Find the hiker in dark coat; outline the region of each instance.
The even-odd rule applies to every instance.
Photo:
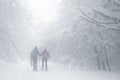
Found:
[[[37,71],[37,64],[38,58],[40,55],[40,54],[37,47],[33,47],[35,48],[31,51],[31,65],[33,66],[33,70],[36,71]]]
[[[46,72],[48,68],[47,64],[48,58],[50,59],[50,56],[47,50],[48,49],[44,49],[43,53],[41,54],[42,58],[42,71],[45,67]]]

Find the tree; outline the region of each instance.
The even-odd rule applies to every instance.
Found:
[[[119,55],[120,41],[119,43],[120,37],[116,36],[120,34],[119,20],[119,2],[120,4],[119,0],[86,0],[86,2],[82,0],[66,0],[64,1],[63,2],[63,8],[65,9],[61,9],[63,17],[62,16],[59,22],[61,21],[61,25],[63,23],[65,24],[64,28],[63,35],[61,38],[61,41],[57,44],[61,44],[59,45],[59,49],[57,49],[59,54],[65,55],[72,56],[72,59],[76,59],[73,62],[73,64],[76,63],[76,65],[84,65],[80,63],[85,63],[88,64],[83,66],[88,66],[88,67],[92,66],[92,68],[97,66],[98,68],[99,69],[107,71],[111,71],[114,70],[115,72],[115,64],[119,66],[118,64],[120,55]],[[70,56],[70,58],[68,58],[66,59],[72,61]],[[60,50],[61,52],[60,54],[59,52]],[[97,64],[95,62],[96,60]],[[94,48],[96,47],[97,49]]]
[[[26,54],[25,54],[28,49],[27,47],[30,45],[33,45],[31,44],[33,43],[29,44],[32,39],[30,38],[32,38],[31,34],[30,30],[31,32],[31,27],[30,22],[27,18],[27,16],[25,10],[23,9],[21,4],[19,0],[0,0],[0,45],[1,43],[0,48],[0,57],[1,55],[0,59],[6,60],[7,62],[10,61],[18,61],[16,60],[26,58]],[[24,49],[25,47],[26,49],[26,50]],[[29,41],[27,40],[30,39]]]

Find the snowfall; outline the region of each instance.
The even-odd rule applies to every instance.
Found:
[[[30,63],[26,61],[19,63],[6,63],[2,61],[0,61],[0,80],[120,80],[120,74],[118,73],[111,72],[97,71],[88,71],[76,69],[72,69],[68,67],[63,67],[63,65],[59,64],[57,64],[53,62],[50,61],[48,64],[49,68],[48,71],[43,71],[40,69],[41,65],[40,64],[42,63],[39,63],[38,70],[37,72],[33,71],[30,64],[28,64]]]
[[[96,59],[96,52],[99,59],[99,55],[104,64],[104,60],[105,62],[104,56],[106,59],[106,54],[101,53],[109,53],[108,58],[112,61],[110,65],[120,67],[120,42],[119,44],[120,39],[119,34],[120,36],[120,0],[65,0],[0,0],[0,80],[120,80],[120,71],[116,72],[111,71],[111,72],[96,70],[88,70],[84,69],[76,68],[58,63],[51,60],[48,63],[48,71],[41,71],[41,61],[38,62],[38,71],[33,71],[29,60],[20,61],[16,63],[11,61],[3,61],[5,60],[13,58],[17,56],[19,57],[24,56],[28,56],[29,49],[35,45],[40,44],[39,46],[43,45],[45,48],[47,45],[51,52],[57,52],[53,55],[67,56],[66,61],[68,56],[74,56],[78,62],[82,59],[87,56],[91,58],[91,54],[92,56],[92,61],[94,56]],[[98,52],[93,49],[94,47],[98,48]],[[21,3],[18,1],[26,1]],[[77,52],[79,54],[73,54]],[[118,69],[116,68],[116,70],[120,70]],[[111,23],[108,22],[113,22]]]

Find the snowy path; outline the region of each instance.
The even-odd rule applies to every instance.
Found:
[[[66,69],[53,63],[49,63],[49,69],[46,73],[46,71],[42,71],[40,70],[37,72],[32,71],[30,67],[30,65],[19,64],[15,65],[15,64],[10,65],[12,64],[7,64],[0,62],[0,80],[120,80],[120,74],[114,73],[100,72],[84,71],[78,71],[74,70]]]

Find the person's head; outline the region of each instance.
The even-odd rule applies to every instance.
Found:
[[[47,48],[44,48],[44,52],[47,52]]]
[[[35,46],[34,49],[37,50],[37,46]]]
[[[47,51],[46,47],[44,50],[45,51]]]

